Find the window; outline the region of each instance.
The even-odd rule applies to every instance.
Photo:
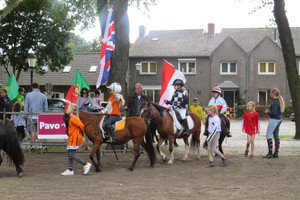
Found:
[[[179,59],[178,62],[178,66],[179,70],[185,74],[196,74],[196,59]]]
[[[258,103],[261,105],[267,105],[270,99],[269,100],[269,96],[270,90],[261,90],[259,91],[258,92]]]
[[[220,66],[220,70],[221,74],[226,75],[231,74],[229,75],[233,74],[237,74],[237,64],[233,62],[222,62]]]
[[[73,66],[65,66],[63,70],[64,73],[69,73],[72,67]]]
[[[92,65],[89,70],[89,72],[96,72],[98,66],[96,65],[92,66],[94,65]]]
[[[141,67],[140,74],[156,74],[157,72],[157,63],[155,62],[141,62]]]
[[[276,68],[275,62],[262,62],[258,63],[258,74],[263,75],[271,75],[275,74]]]

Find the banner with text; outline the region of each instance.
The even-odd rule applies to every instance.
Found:
[[[38,139],[67,139],[68,137],[66,133],[66,129],[65,124],[63,120],[63,114],[40,114],[38,117]]]

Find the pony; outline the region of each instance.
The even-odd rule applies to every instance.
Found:
[[[157,150],[164,162],[166,161],[166,156],[161,150],[161,146],[164,141],[167,140],[169,141],[169,146],[170,158],[168,162],[169,164],[173,164],[174,160],[173,148],[174,142],[174,138],[183,138],[185,145],[185,151],[184,155],[183,160],[187,160],[190,148],[190,145],[188,139],[190,135],[180,134],[179,136],[179,132],[175,126],[172,115],[169,109],[163,107],[154,103],[148,102],[143,104],[141,110],[141,117],[148,121],[154,121],[157,126],[157,130],[159,134],[159,139],[156,146]],[[200,160],[200,142],[201,122],[200,118],[194,113],[189,113],[194,123],[194,127],[191,129],[189,131],[192,136],[191,141],[191,145],[196,151],[196,155]]]
[[[148,155],[150,160],[150,167],[153,167],[155,159],[155,152],[152,143],[151,135],[148,126],[142,118],[138,117],[129,117],[125,119],[125,127],[121,130],[115,131],[114,134],[116,140],[113,144],[117,145],[124,144],[131,140],[133,141],[134,149],[134,159],[132,163],[128,169],[131,171],[134,169],[135,164],[138,159],[140,155],[140,144],[144,148]],[[79,117],[85,126],[85,134],[89,139],[89,140],[93,142],[93,148],[89,156],[97,172],[102,171],[102,166],[100,162],[100,147],[104,142],[103,135],[102,131],[100,127],[102,123],[105,116],[104,114],[97,115],[85,112],[79,111]],[[66,128],[68,129],[68,118],[65,113],[64,120],[66,124]],[[97,161],[95,161],[94,157],[96,154]],[[144,136],[146,137],[146,141],[144,141]]]
[[[24,164],[25,160],[23,153],[20,147],[19,141],[16,130],[15,129],[10,123],[1,121],[0,119],[0,151],[3,150],[13,162],[15,166],[17,173],[18,177],[22,178],[23,174],[23,170],[20,166]],[[0,166],[3,160],[0,152]]]

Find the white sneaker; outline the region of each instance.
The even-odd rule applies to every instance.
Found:
[[[70,171],[72,170],[67,169],[67,170],[60,174],[63,176],[74,175],[74,170]]]
[[[83,172],[84,170],[83,174],[85,175],[89,173],[91,167],[91,163],[87,163],[87,164],[83,166]]]

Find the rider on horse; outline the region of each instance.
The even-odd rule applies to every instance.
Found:
[[[168,104],[172,105],[172,107],[175,111],[179,112],[181,118],[182,124],[185,130],[183,133],[184,134],[189,135],[189,131],[188,122],[186,117],[188,114],[187,109],[188,101],[188,97],[186,92],[183,87],[184,86],[184,82],[180,79],[176,79],[173,83],[175,91],[170,101],[166,100],[163,101],[167,104]]]
[[[207,106],[214,105],[217,107],[222,124],[222,131],[225,129],[227,129],[226,131],[226,135],[227,137],[231,137],[230,130],[230,123],[228,119],[228,118],[223,114],[227,112],[226,111],[228,107],[226,101],[221,97],[222,93],[222,91],[220,87],[214,87],[212,90],[213,97],[210,100]],[[228,129],[227,128],[224,127],[228,127]]]
[[[108,114],[108,118],[105,123],[104,128],[105,126],[105,139],[107,139],[107,141],[105,142],[111,143],[115,142],[114,133],[114,131],[112,125],[114,123],[117,121],[121,120],[120,105],[122,102],[122,106],[125,102],[122,95],[118,93],[120,93],[122,89],[120,83],[115,82],[113,83],[106,88],[109,88],[110,90],[111,96],[109,97],[107,106],[99,113]]]

